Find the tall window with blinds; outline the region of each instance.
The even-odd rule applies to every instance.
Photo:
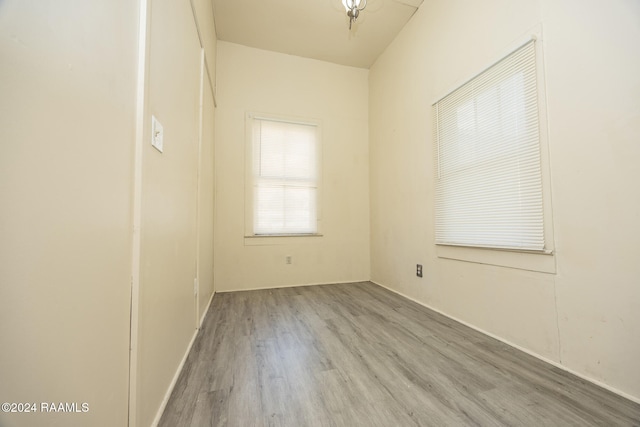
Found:
[[[532,251],[545,251],[542,186],[535,41],[532,40],[434,104],[436,165],[435,224],[436,244]]]
[[[318,233],[318,194],[319,172],[319,126],[315,123],[292,122],[252,116],[250,120],[251,124],[251,146],[252,180],[251,187],[252,197],[253,235],[305,235]]]

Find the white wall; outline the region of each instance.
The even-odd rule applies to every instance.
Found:
[[[359,281],[369,279],[368,108],[368,71],[246,47],[221,41],[218,45],[217,69],[218,105],[216,112],[216,170],[215,281],[217,290],[235,290],[309,284]],[[244,238],[244,184],[245,112],[258,112],[297,117],[318,119],[322,121],[323,172],[322,193],[322,237],[283,237],[258,240]],[[291,265],[284,264],[286,255],[294,257]]]
[[[211,87],[215,77],[215,62],[206,55],[215,54],[215,32],[210,2],[178,2],[170,0],[149,0],[148,14],[146,78],[145,82],[144,131],[140,169],[141,176],[140,205],[140,237],[139,264],[137,316],[133,323],[136,330],[133,373],[135,390],[132,402],[132,423],[138,426],[149,426],[160,416],[203,313],[213,293],[213,140],[214,107]],[[162,123],[164,134],[164,148],[162,154],[151,146],[151,115]],[[210,73],[203,72],[202,61],[203,48]],[[194,278],[200,281],[199,298],[194,294]]]
[[[640,400],[640,339],[640,285],[640,247],[636,242],[640,236],[640,198],[638,193],[640,146],[640,57],[637,46],[640,39],[640,3],[633,1],[490,0],[477,3],[459,0],[426,0],[412,19],[370,70],[371,200],[371,279],[466,322],[634,398]],[[433,216],[433,142],[430,104],[501,56],[509,46],[542,25],[548,101],[549,143],[556,253],[556,274],[552,274],[438,258],[434,243]],[[415,277],[416,263],[424,264],[425,278]]]
[[[147,91],[148,101],[145,118],[149,130],[152,114],[162,123],[164,132],[164,152],[160,153],[148,143],[150,136],[145,137],[143,146],[141,243],[140,256],[140,288],[137,378],[137,426],[149,426],[157,413],[178,366],[196,329],[194,283],[196,275],[197,181],[199,125],[198,121],[200,69],[201,52],[195,24],[189,3],[154,0],[150,2],[149,58]]]
[[[90,412],[78,414],[20,414],[0,414],[0,426],[124,426],[131,410],[132,425],[149,426],[157,415],[198,323],[213,292],[213,136],[214,132],[215,32],[210,1],[193,0],[197,24],[190,3],[150,0],[146,76],[141,88],[144,92],[142,157],[136,158],[136,71],[140,2],[26,1],[0,0],[0,141],[2,149],[0,160],[0,402],[88,402]],[[162,155],[150,147],[150,118],[153,113],[164,123],[165,150]],[[134,335],[133,370],[129,370],[129,332]],[[202,48],[206,52],[209,74],[202,74]],[[194,277],[200,278],[199,301],[194,297]],[[128,408],[130,373],[133,380],[132,408]],[[129,329],[131,308],[136,315],[133,332]],[[135,246],[136,232],[141,236],[140,246]],[[140,209],[140,223],[136,222],[137,205]],[[136,293],[132,308],[132,282]]]
[[[0,0],[0,402],[88,402],[90,412],[78,414],[45,413],[25,414],[0,414],[0,426],[122,426],[127,424],[128,361],[131,260],[131,228],[136,48],[138,1],[46,1]]]
[[[214,220],[215,188],[214,157],[215,113],[216,52],[217,46],[216,30],[213,13],[213,5],[211,0],[191,0],[196,20],[200,42],[204,52],[204,66],[202,79],[201,102],[198,184],[198,293],[198,316],[203,319],[214,292],[214,279],[213,275],[214,265]]]
[[[214,292],[214,215],[215,197],[214,148],[215,121],[214,123],[215,102],[213,92],[213,88],[209,79],[203,78],[203,84],[201,114],[201,139],[200,148],[198,182],[198,279],[199,290],[198,299],[198,315],[201,322],[203,319]]]

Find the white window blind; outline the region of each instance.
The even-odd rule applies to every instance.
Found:
[[[252,125],[253,157],[253,234],[262,235],[317,234],[318,164],[319,156],[318,125],[287,122],[253,117]]]
[[[438,244],[539,251],[544,250],[543,201],[541,174],[535,42],[532,40],[434,104],[436,153],[435,235]]]

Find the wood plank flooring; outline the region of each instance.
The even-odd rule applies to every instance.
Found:
[[[640,406],[423,307],[374,284],[366,283],[328,285],[216,294],[162,417],[160,426],[461,426],[640,426]]]

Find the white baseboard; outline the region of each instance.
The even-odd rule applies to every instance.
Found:
[[[483,334],[498,340],[506,344],[553,366],[578,377],[584,380],[614,393],[633,402],[640,404],[640,398],[633,396],[607,384],[587,376],[551,359],[547,358],[519,345],[513,343],[501,337],[480,328],[463,320],[459,319],[431,306],[384,285],[370,280],[370,282],[375,284],[431,310],[453,320],[477,331]]]
[[[216,293],[216,291],[214,290],[211,295],[207,304],[201,315],[200,321],[199,324],[199,328],[201,328],[204,322],[204,320],[212,302],[213,298]]]
[[[157,426],[162,416],[168,402],[190,352],[200,329],[196,329],[189,343],[182,359],[166,392],[162,402],[151,425],[153,427]],[[201,327],[203,323],[211,303],[216,292],[214,291],[211,296],[202,316],[201,316],[199,328]]]
[[[224,293],[235,292],[248,291],[261,290],[276,289],[296,287],[325,285],[338,284],[361,283],[371,281],[368,279],[364,279],[362,280],[357,280],[341,281],[326,283],[313,283],[295,284],[279,286],[271,286],[251,288],[233,289],[215,291],[218,293]]]
[[[167,390],[155,417],[151,425],[153,427],[157,426],[162,416],[171,395],[179,377],[183,367],[187,359],[191,349],[195,341],[198,331],[196,328],[192,337],[189,343],[185,353],[177,369]]]

